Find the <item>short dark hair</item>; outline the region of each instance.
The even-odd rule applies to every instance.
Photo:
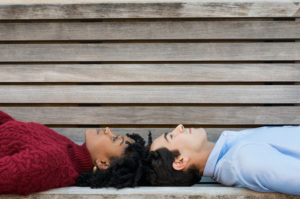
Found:
[[[149,156],[149,151],[147,147],[145,147],[145,142],[143,138],[137,134],[127,134],[127,136],[135,141],[132,143],[126,142],[128,145],[125,151],[125,155],[124,157],[113,160],[109,168],[105,170],[101,170],[97,169],[95,173],[91,171],[81,174],[78,178],[76,184],[78,186],[88,186],[93,188],[110,187],[120,188],[129,187],[133,187],[141,185],[147,185],[145,179],[146,167],[147,165],[145,161]]]
[[[175,150],[176,151],[171,151],[166,148],[161,148],[154,151],[149,152],[149,156],[150,170],[148,170],[147,179],[151,186],[190,186],[197,183],[201,180],[201,176],[196,168],[192,167],[185,171],[179,170],[175,170],[172,165],[176,157],[180,155],[179,151]]]

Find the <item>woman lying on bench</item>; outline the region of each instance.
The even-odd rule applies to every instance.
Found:
[[[74,143],[72,141],[41,124],[30,122],[27,123],[16,120],[4,112],[0,111],[0,194],[7,193],[21,194],[23,195],[46,190],[53,188],[75,185],[77,178],[78,178],[77,184],[81,186],[102,187],[115,187],[120,188],[142,184],[144,164],[143,161],[146,154],[144,141],[139,135],[133,134],[126,137],[113,135],[109,128],[102,130],[91,129],[86,131],[85,136],[85,143],[81,146]]]
[[[166,133],[154,140],[151,146],[151,152],[153,173],[148,174],[152,185],[161,186],[185,186],[194,184],[200,181],[202,175],[210,177],[222,184],[230,186],[244,187],[261,192],[278,192],[296,195],[300,195],[300,126],[264,127],[244,130],[239,132],[229,131],[224,131],[216,143],[216,144],[207,141],[207,135],[204,129],[185,129],[182,125],[178,125],[172,132]]]

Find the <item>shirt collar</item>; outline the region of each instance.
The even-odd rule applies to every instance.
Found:
[[[221,152],[226,140],[226,135],[227,135],[226,131],[224,131],[219,138],[216,143],[214,147],[209,156],[207,161],[203,172],[203,176],[209,177],[213,177],[214,172],[218,158]]]

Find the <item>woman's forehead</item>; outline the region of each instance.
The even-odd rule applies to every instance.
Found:
[[[127,140],[129,143],[134,143],[134,140],[126,136],[124,136],[124,137],[125,144]]]

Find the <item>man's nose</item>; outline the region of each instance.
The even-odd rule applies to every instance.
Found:
[[[184,133],[184,127],[181,123],[180,125],[178,125],[174,131],[172,133],[176,135],[180,133]]]
[[[181,123],[178,127],[180,127],[178,129],[179,133],[184,133],[184,127]]]

